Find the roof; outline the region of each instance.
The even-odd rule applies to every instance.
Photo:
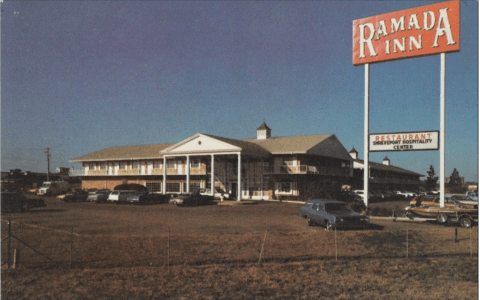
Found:
[[[391,165],[387,165],[379,163],[373,162],[369,162],[369,168],[388,172],[399,173],[423,177],[426,175],[424,175],[398,167]],[[363,165],[365,160],[355,159],[352,161],[359,163]]]
[[[302,154],[323,156],[346,160],[351,160],[351,157],[335,135],[331,134],[302,136],[280,137],[269,138],[265,140],[253,139],[239,140],[199,133],[177,144],[168,144],[152,145],[134,146],[112,147],[79,157],[75,158],[70,162],[106,161],[163,158],[164,155],[168,155],[169,151],[178,145],[186,142],[200,135],[203,135],[240,148],[243,155],[250,155],[260,157],[266,157],[270,155],[289,154]]]
[[[331,134],[326,134],[322,135],[295,136],[287,137],[275,137],[263,140],[257,139],[250,139],[245,141],[256,144],[260,146],[272,154],[307,154],[324,156],[348,160],[351,160],[351,157],[335,135]]]
[[[112,147],[89,154],[73,159],[69,162],[99,161],[118,160],[146,159],[162,158],[164,156],[159,152],[173,144],[160,144],[158,145],[151,145],[129,146]]]
[[[265,120],[260,127],[256,129],[259,130],[266,130],[264,129],[268,130],[272,130],[266,125]]]

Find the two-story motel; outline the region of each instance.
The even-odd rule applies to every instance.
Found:
[[[119,184],[128,183],[136,183],[146,186],[150,192],[167,193],[176,193],[195,192],[201,189],[209,189],[213,186],[230,194],[232,199],[245,199],[260,200],[288,198],[305,200],[327,193],[340,190],[342,185],[354,183],[354,160],[334,134],[284,137],[271,137],[271,130],[264,122],[257,130],[257,139],[239,140],[198,133],[176,144],[167,144],[113,147],[76,158],[70,161],[82,164],[82,188],[112,189]]]

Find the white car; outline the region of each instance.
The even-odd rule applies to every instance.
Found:
[[[215,188],[215,191],[214,198],[219,199],[221,199],[223,196],[223,199],[229,199],[230,197],[229,193],[227,193],[223,190],[218,188]],[[202,189],[198,192],[202,195],[210,196],[211,194],[211,193],[210,189]]]
[[[113,190],[109,195],[107,199],[107,202],[123,202],[127,200],[128,196],[129,196],[136,192],[137,191],[127,190]]]

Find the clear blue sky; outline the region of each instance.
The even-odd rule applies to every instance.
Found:
[[[364,66],[352,66],[352,20],[439,2],[411,1],[234,1],[172,1],[41,1],[5,1],[1,6],[1,170],[6,171],[15,168],[46,173],[47,166],[45,148],[51,148],[51,168],[79,166],[69,163],[70,159],[113,146],[176,143],[198,132],[239,139],[256,137],[256,128],[265,120],[275,137],[334,133],[349,151],[354,145],[363,159],[364,81]],[[371,133],[439,130],[440,56],[432,56],[371,65],[370,128]],[[461,1],[461,52],[446,54],[446,175],[450,176],[455,167],[467,181],[478,181],[478,1]],[[388,154],[392,164],[425,175],[431,164],[439,174],[439,151],[372,153],[369,160],[379,162]]]

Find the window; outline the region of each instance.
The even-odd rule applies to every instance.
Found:
[[[288,166],[294,166],[294,162],[296,161],[291,160],[289,161],[284,161],[284,164]]]
[[[95,168],[95,163],[90,163],[89,165],[89,169],[92,170],[96,169]]]
[[[100,166],[100,170],[106,170],[107,168],[107,164],[105,163],[101,163]]]
[[[194,193],[198,192],[201,188],[201,184],[199,183],[190,182],[190,187],[189,191],[192,193]],[[185,192],[187,191],[186,186],[187,188],[187,184],[185,181],[183,184],[183,191]]]
[[[134,161],[133,164],[133,169],[136,170],[140,170],[140,162],[138,161]]]
[[[176,161],[174,160],[167,160],[166,164],[166,168],[169,169],[176,169],[177,165],[176,167]]]
[[[293,182],[278,182],[277,185],[277,190],[279,194],[293,194]]]
[[[153,162],[153,168],[156,169],[163,169],[163,161],[161,160],[157,160]]]
[[[175,193],[180,193],[180,183],[171,183],[167,182],[166,191],[166,192]]]
[[[190,163],[190,167],[193,168],[200,168],[200,159],[193,159],[195,160],[191,160]]]
[[[126,170],[127,168],[127,163],[125,162],[119,162],[119,169],[122,170]]]
[[[146,183],[146,186],[149,193],[158,193],[162,192],[162,186],[161,182],[153,182],[149,183]]]

